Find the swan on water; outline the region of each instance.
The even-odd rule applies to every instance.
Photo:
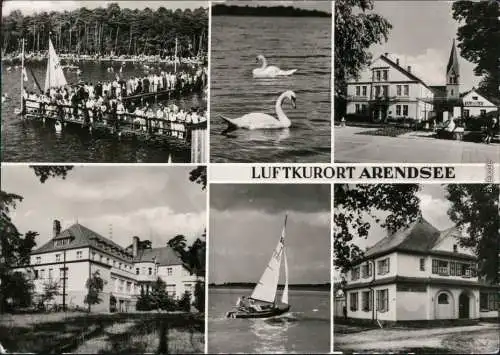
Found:
[[[228,130],[233,130],[239,128],[252,130],[259,129],[277,129],[288,128],[291,126],[291,122],[283,111],[282,106],[284,99],[290,100],[293,108],[296,108],[296,94],[292,91],[289,90],[282,93],[278,98],[276,102],[275,107],[277,118],[265,113],[257,112],[249,113],[234,119],[220,115],[228,124]]]
[[[57,132],[61,132],[62,130],[62,125],[60,121],[56,121],[55,126],[55,131]]]
[[[256,59],[257,62],[262,62],[262,67],[253,69],[252,74],[253,72],[253,77],[260,78],[271,78],[279,76],[288,76],[294,74],[298,69],[286,70],[282,70],[276,66],[267,66],[267,62],[266,58],[262,55],[258,55]]]

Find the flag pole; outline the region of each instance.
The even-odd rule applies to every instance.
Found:
[[[23,111],[24,90],[24,51],[25,41],[23,37],[22,39],[22,46],[21,65],[21,114],[24,114]]]
[[[178,40],[176,36],[175,43],[175,49],[174,66],[174,72],[176,73],[177,69],[176,71],[177,65],[177,58],[178,44]]]

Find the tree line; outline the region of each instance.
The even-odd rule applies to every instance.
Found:
[[[66,53],[89,54],[103,55],[112,53],[130,55],[173,55],[175,51],[175,42],[178,38],[178,54],[184,56],[193,56],[207,51],[208,45],[208,9],[201,7],[197,9],[173,10],[160,7],[154,11],[148,7],[142,10],[125,8],[121,9],[117,3],[111,3],[105,8],[100,7],[93,9],[81,8],[73,11],[55,12],[57,11],[35,13],[31,16],[23,16],[20,10],[13,11],[7,16],[3,16],[1,25],[3,37],[2,54],[15,53],[21,51],[21,39],[25,38],[25,50],[32,52],[47,50],[49,35],[58,52]]]
[[[212,7],[212,16],[248,16],[271,17],[332,17],[329,13],[317,10],[310,10],[297,8],[290,6],[274,6],[270,7],[264,6],[236,6],[232,5],[230,6],[223,4],[217,4]]]

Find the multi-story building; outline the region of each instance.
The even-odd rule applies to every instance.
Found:
[[[403,68],[398,59],[393,60],[389,58],[389,54],[385,53],[372,62],[370,66],[361,72],[358,78],[347,82],[347,100],[346,113],[351,114],[369,116],[375,121],[380,121],[390,118],[411,118],[419,121],[426,120],[431,116],[433,109],[433,101],[434,93],[430,87],[413,73],[410,66]]]
[[[398,58],[391,58],[387,52],[375,60],[356,78],[347,82],[347,93],[346,114],[369,117],[374,121],[382,121],[390,118],[394,119],[409,118],[418,121],[426,121],[430,119],[441,121],[446,117],[462,118],[477,117],[484,115],[489,112],[498,110],[498,106],[477,92],[475,88],[463,93],[460,92],[461,83],[459,61],[454,40],[444,75],[446,84],[439,86],[430,86],[412,72],[411,66],[402,67]]]
[[[28,273],[33,281],[35,288],[35,294],[42,294],[46,284],[50,282],[58,284],[60,292],[52,302],[70,307],[86,307],[84,300],[87,293],[86,282],[96,271],[104,281],[104,288],[99,297],[103,300],[98,304],[93,306],[91,310],[100,311],[108,311],[110,307],[110,300],[112,294],[116,300],[116,308],[121,311],[134,310],[137,298],[143,289],[147,293],[151,284],[159,277],[166,283],[167,291],[171,296],[178,299],[187,291],[193,296],[194,287],[197,281],[204,281],[202,277],[190,273],[174,250],[168,247],[141,249],[139,238],[133,236],[132,245],[126,249],[111,240],[77,223],[62,231],[59,221],[55,220],[53,228],[53,238],[30,254],[30,264],[21,269]]]
[[[384,238],[366,251],[363,258],[349,270],[346,276],[345,295],[347,314],[349,318],[395,322],[404,321],[447,319],[473,319],[498,317],[498,306],[497,293],[500,287],[489,285],[479,279],[476,272],[477,262],[476,257],[467,249],[460,247],[457,242],[458,229],[454,227],[441,232],[420,217],[408,227]]]

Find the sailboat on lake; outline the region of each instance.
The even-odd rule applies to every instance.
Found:
[[[239,298],[237,303],[233,310],[226,313],[226,318],[266,318],[280,315],[289,311],[290,307],[288,299],[288,267],[285,250],[285,244],[286,224],[287,218],[285,215],[285,220],[280,238],[271,258],[259,281],[255,287],[250,297],[243,296]],[[277,304],[276,297],[282,260],[284,260],[285,278],[285,283],[281,300],[281,305]]]

